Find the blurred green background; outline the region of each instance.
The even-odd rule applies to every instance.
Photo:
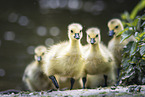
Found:
[[[86,39],[85,30],[90,27],[96,27],[100,28],[102,37],[102,41],[107,45],[108,42],[111,38],[108,37],[108,32],[107,23],[110,19],[115,18],[120,18],[120,14],[126,11],[131,12],[135,5],[141,0],[0,0],[0,91],[8,89],[17,89],[24,90],[24,85],[22,81],[22,76],[25,68],[33,59],[33,50],[36,46],[40,45],[44,45],[49,46],[54,44],[60,41],[68,40],[67,33],[67,25],[73,22],[76,22],[82,24],[84,28],[83,30],[84,36],[82,40],[82,44],[86,44]],[[143,13],[142,11],[138,14]]]

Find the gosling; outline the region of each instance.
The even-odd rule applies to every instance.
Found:
[[[52,88],[52,84],[49,80],[47,76],[43,73],[42,69],[43,61],[44,54],[46,51],[46,47],[44,46],[38,46],[37,48],[36,46],[34,53],[35,51],[35,57],[34,55],[35,60],[27,66],[24,72],[22,80],[23,80],[23,81],[26,85],[30,91],[34,91],[47,90]]]
[[[122,58],[122,55],[123,47],[129,43],[127,42],[134,41],[135,41],[135,38],[132,36],[125,40],[121,43],[120,44],[121,39],[121,35],[119,36],[118,37],[118,33],[124,29],[122,22],[118,19],[111,19],[108,23],[109,32],[109,36],[113,36],[113,38],[109,41],[108,46],[108,48],[112,53],[115,59],[117,67],[117,76],[119,79],[120,66]]]
[[[86,46],[84,46],[85,60],[84,74],[82,80],[83,84],[83,88],[85,88],[86,78],[87,73],[89,75],[101,75],[103,76],[104,74],[104,85],[102,86],[107,86],[107,84],[112,85],[114,85],[116,80],[115,77],[115,72],[114,74],[115,68],[115,63],[114,58],[110,51],[100,42],[101,39],[100,34],[100,30],[97,28],[91,28],[86,31],[87,35],[87,41],[89,44],[89,48],[88,45]],[[92,83],[91,81],[90,83]],[[86,49],[87,48],[89,49]]]
[[[68,31],[69,43],[68,41],[59,43],[55,45],[51,46],[46,54],[45,59],[45,63],[43,68],[46,75],[51,79],[54,84],[56,88],[60,88],[59,87],[58,83],[54,75],[56,75],[64,77],[70,78],[71,85],[70,89],[72,89],[75,81],[75,79],[79,79],[81,76],[84,65],[84,61],[82,53],[82,46],[80,42],[81,39],[83,34],[82,35],[82,31],[83,27],[79,24],[77,23],[73,23],[68,26]]]

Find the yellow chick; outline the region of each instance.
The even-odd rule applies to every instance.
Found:
[[[105,82],[104,86],[107,86],[107,84],[112,85],[114,85],[116,80],[115,77],[115,63],[114,58],[110,51],[100,42],[101,39],[100,34],[100,30],[97,28],[91,28],[86,31],[87,35],[87,41],[89,44],[89,48],[88,45],[86,46],[84,46],[85,60],[84,75],[82,79],[83,83],[83,88],[85,88],[86,79],[86,75],[89,74],[87,75],[95,75],[98,76],[98,77],[102,75],[103,76],[104,74],[104,78]],[[98,81],[92,80],[90,80],[87,85],[86,86],[92,88],[94,88],[91,84],[94,84]],[[96,76],[91,76],[93,77],[90,76],[90,78],[90,79],[94,79],[96,78],[94,77]],[[96,85],[95,87],[97,87]],[[86,49],[87,48],[89,49]],[[90,87],[89,85],[90,84]]]
[[[63,77],[72,78],[70,79],[71,83],[71,90],[73,87],[73,85],[75,81],[75,79],[79,79],[81,76],[81,75],[84,65],[83,66],[84,60],[82,54],[82,46],[80,42],[81,39],[83,34],[82,31],[83,27],[79,24],[77,23],[73,23],[68,26],[68,32],[69,42],[62,42],[55,45],[51,46],[46,54],[45,58],[44,71],[47,76],[51,79],[54,84],[56,88],[59,88],[59,86],[54,75],[58,75]]]
[[[24,83],[25,83],[29,90],[33,91],[46,90],[50,89],[52,88],[52,84],[49,80],[47,76],[43,73],[42,69],[43,61],[44,54],[46,51],[46,47],[44,46],[38,46],[37,48],[36,46],[34,53],[35,51],[35,57],[34,55],[35,60],[36,61],[34,61],[27,66],[24,72],[23,79],[22,79]]]
[[[111,19],[108,23],[109,32],[109,36],[113,36],[113,38],[109,41],[108,45],[108,49],[111,51],[114,56],[118,70],[117,72],[119,77],[120,66],[122,58],[122,54],[123,48],[127,43],[131,41],[135,41],[135,38],[132,36],[125,40],[121,43],[120,44],[121,39],[121,35],[119,36],[117,36],[118,33],[124,29],[122,22],[118,19]]]

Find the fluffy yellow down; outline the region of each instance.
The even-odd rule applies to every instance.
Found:
[[[29,90],[34,91],[46,90],[51,89],[53,88],[52,84],[49,80],[47,76],[44,74],[42,70],[43,60],[44,53],[46,52],[46,47],[44,46],[38,46],[37,48],[36,46],[34,53],[35,51],[35,60],[29,64],[26,68],[24,72],[23,78],[23,82],[25,83]],[[41,57],[42,58],[40,62],[38,62],[37,57]]]
[[[43,66],[44,72],[47,76],[56,75],[58,75],[64,77],[77,79],[81,77],[82,75],[82,71],[84,67],[84,60],[82,52],[82,46],[80,42],[81,38],[82,38],[82,26],[80,24],[76,23],[73,23],[68,26],[68,33],[69,41],[63,42],[61,42],[50,47],[46,54],[44,59],[45,61],[44,68]],[[80,39],[78,39],[74,38],[74,37],[76,33],[79,34],[80,38]]]
[[[98,87],[98,86],[103,84],[104,80],[103,82],[104,78],[103,80],[103,75],[107,75],[108,77],[108,85],[114,85],[116,81],[115,76],[115,63],[114,58],[111,52],[107,49],[105,45],[103,45],[100,41],[101,39],[100,34],[100,30],[97,28],[91,28],[86,31],[87,35],[87,43],[88,41],[89,45],[84,46],[83,50],[84,50],[85,57],[85,61],[84,76],[86,76],[87,74],[88,79],[87,77],[86,87],[93,88]],[[91,38],[94,38],[94,44],[91,44]],[[97,80],[99,81],[96,81]]]
[[[125,40],[121,43],[120,44],[121,36],[117,36],[118,33],[124,29],[124,28],[121,21],[118,19],[111,19],[108,23],[108,27],[110,31],[113,30],[114,30],[115,33],[112,39],[110,40],[108,44],[108,48],[112,53],[114,56],[117,66],[118,67],[120,67],[121,62],[122,58],[122,52],[123,48],[127,43],[131,41],[135,41],[135,38],[132,36],[129,38]],[[118,28],[115,28],[116,27]]]

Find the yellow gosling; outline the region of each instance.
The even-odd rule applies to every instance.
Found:
[[[108,49],[111,51],[114,56],[118,70],[117,72],[119,77],[120,66],[122,58],[122,54],[123,48],[127,43],[131,41],[135,41],[135,38],[132,36],[129,38],[125,40],[121,43],[120,44],[121,38],[121,36],[117,36],[118,33],[124,29],[122,22],[118,19],[111,19],[108,23],[109,32],[109,36],[113,36],[113,38],[109,41],[108,45]]]
[[[89,44],[89,48],[88,45],[86,46],[84,46],[85,60],[84,77],[82,78],[83,84],[83,88],[85,88],[86,78],[87,73],[89,75],[96,75],[94,76],[89,76],[89,81],[86,86],[91,88],[98,87],[96,86],[92,87],[91,83],[92,84],[95,84],[95,78],[96,79],[98,79],[94,77],[97,76],[99,77],[99,75],[102,76],[104,75],[105,82],[104,86],[110,85],[114,85],[116,80],[115,77],[115,63],[114,58],[110,51],[100,42],[101,39],[100,34],[100,30],[97,28],[91,28],[86,31],[87,35],[87,41]],[[94,80],[92,80],[90,79],[94,79]],[[96,85],[98,85],[97,83]]]
[[[27,66],[24,72],[23,79],[22,79],[24,83],[25,83],[29,90],[34,91],[47,90],[52,88],[52,87],[51,83],[52,84],[49,80],[47,76],[43,74],[42,67],[41,67],[43,64],[43,60],[44,54],[46,51],[46,47],[44,46],[38,46],[37,48],[36,46],[34,53],[35,51],[35,55],[34,58],[35,56],[35,61],[34,61]]]
[[[55,45],[51,46],[46,54],[45,58],[44,71],[47,76],[51,79],[54,84],[56,88],[59,88],[59,86],[54,75],[56,75],[64,77],[71,78],[71,90],[73,87],[73,85],[75,81],[75,79],[79,79],[81,76],[84,65],[84,61],[82,53],[82,46],[80,42],[81,39],[83,34],[82,32],[82,28],[83,28],[80,24],[76,23],[73,23],[68,26],[68,32],[69,42],[62,42]]]

